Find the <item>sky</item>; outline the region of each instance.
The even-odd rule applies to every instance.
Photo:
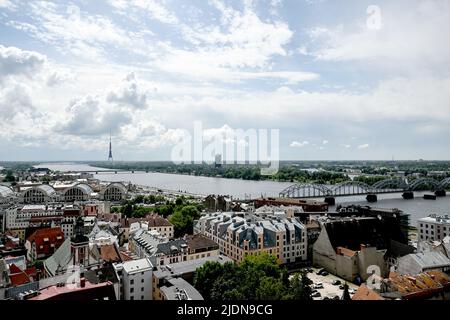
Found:
[[[107,160],[110,132],[115,161],[170,160],[173,148],[193,130],[195,122],[201,122],[206,134],[255,129],[279,130],[279,153],[282,160],[331,160],[450,159],[450,42],[447,37],[450,26],[450,1],[441,0],[344,0],[340,1],[324,0],[171,0],[33,1],[0,0],[0,161],[27,160]]]

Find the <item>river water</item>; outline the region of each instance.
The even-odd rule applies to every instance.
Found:
[[[73,163],[50,163],[48,164],[42,164],[36,167],[44,167],[56,171],[90,171],[94,170],[99,172],[94,177],[103,181],[116,182],[123,182],[162,189],[205,195],[214,194],[228,195],[240,199],[249,199],[263,196],[270,197],[277,197],[281,191],[293,184],[291,183],[264,181],[249,181],[233,179],[216,178],[174,174],[136,172],[134,173],[101,173],[101,171],[108,169],[95,168],[88,165]],[[378,195],[378,202],[375,204],[368,204],[364,196],[340,197],[336,198],[337,204],[354,204],[369,205],[374,207],[387,208],[397,208],[411,215],[411,221],[414,226],[417,219],[427,216],[432,213],[441,214],[450,214],[450,195],[446,197],[435,200],[423,200],[423,194],[431,192],[415,192],[415,200],[405,200],[401,197],[401,193],[397,194],[386,194]],[[331,206],[330,211],[335,208]]]

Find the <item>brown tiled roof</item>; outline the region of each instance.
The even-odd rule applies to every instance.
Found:
[[[121,256],[117,249],[115,245],[104,245],[99,248],[100,250],[101,259],[106,262],[121,262]]]
[[[368,287],[364,284],[363,285],[362,284],[354,295],[353,294],[352,300],[369,300],[371,301],[384,300],[380,295],[373,290]]]
[[[204,236],[200,234],[195,234],[197,235],[187,235],[185,238],[186,241],[190,252],[192,251],[196,251],[201,249],[205,249],[214,250],[219,248],[219,245],[215,242]]]
[[[406,299],[424,298],[428,296],[447,289],[450,285],[450,277],[440,271],[434,270],[436,271],[430,271],[413,276],[409,275],[398,275],[389,279],[389,283],[391,290],[395,290],[399,292]]]
[[[120,255],[123,262],[129,261],[133,260],[126,252],[120,251]]]
[[[356,255],[356,251],[351,250],[346,248],[340,247],[339,246],[336,250],[338,255],[342,255],[350,257],[354,257]]]
[[[51,254],[58,249],[60,245],[64,242],[64,234],[61,229],[62,228],[56,227],[58,228],[51,228],[39,229],[29,236],[27,240],[31,243],[35,242],[37,254],[47,254],[45,255]],[[46,238],[49,241],[45,241]],[[52,247],[51,245],[55,245]]]

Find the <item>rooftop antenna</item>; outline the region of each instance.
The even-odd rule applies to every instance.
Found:
[[[110,132],[110,139],[109,148],[109,152],[108,163],[109,161],[112,165],[113,163],[112,147],[112,140],[111,129]]]

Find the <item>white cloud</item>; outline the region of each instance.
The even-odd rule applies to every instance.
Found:
[[[148,107],[147,94],[139,88],[138,83],[136,77],[134,73],[130,73],[123,82],[120,89],[116,90],[120,92],[113,91],[109,92],[106,98],[107,102],[111,103],[115,103],[119,105],[127,105],[139,109],[144,109]]]
[[[11,10],[15,10],[16,8],[16,6],[9,0],[0,0],[0,8],[5,8]]]
[[[358,148],[360,150],[368,149],[370,146],[369,144],[361,144],[363,145],[359,145]]]
[[[444,64],[448,65],[450,57],[450,43],[446,40],[448,36],[446,30],[450,30],[450,3],[446,1],[439,1],[425,0],[423,1],[412,1],[406,5],[404,2],[385,2],[381,9],[382,28],[378,30],[369,29],[366,24],[366,17],[363,12],[360,20],[335,26],[322,26],[311,28],[308,33],[312,41],[307,51],[304,47],[301,53],[308,53],[320,60],[335,61],[371,61],[372,65],[377,67],[382,66],[391,71],[400,68],[408,72],[425,67],[433,66],[439,68]]]
[[[46,62],[46,57],[36,52],[22,50],[18,48],[14,47],[5,47],[0,44],[0,84],[2,79],[8,76],[17,75],[21,75],[29,77],[34,75],[37,72],[41,70]]]
[[[103,46],[107,44],[114,47],[127,45],[134,49],[131,51],[138,50],[136,43],[140,40],[136,39],[136,35],[128,32],[115,25],[109,18],[99,15],[91,15],[85,12],[81,11],[79,7],[71,4],[66,7],[60,6],[54,3],[41,1],[42,2],[30,2],[29,7],[32,13],[32,22],[10,21],[8,25],[17,29],[25,31],[32,36],[40,41],[53,45],[64,54],[70,53],[81,58],[100,61],[107,54]]]
[[[327,140],[323,140],[322,144],[324,145],[328,145],[329,143],[329,141]]]
[[[170,24],[178,24],[179,21],[175,14],[168,9],[164,4],[164,1],[154,0],[109,0],[110,4],[121,12],[125,14],[131,10],[135,12],[137,11],[144,12],[153,19],[163,23]]]
[[[293,141],[290,145],[290,147],[295,148],[302,148],[308,146],[310,143],[307,141],[300,142],[296,141]]]

